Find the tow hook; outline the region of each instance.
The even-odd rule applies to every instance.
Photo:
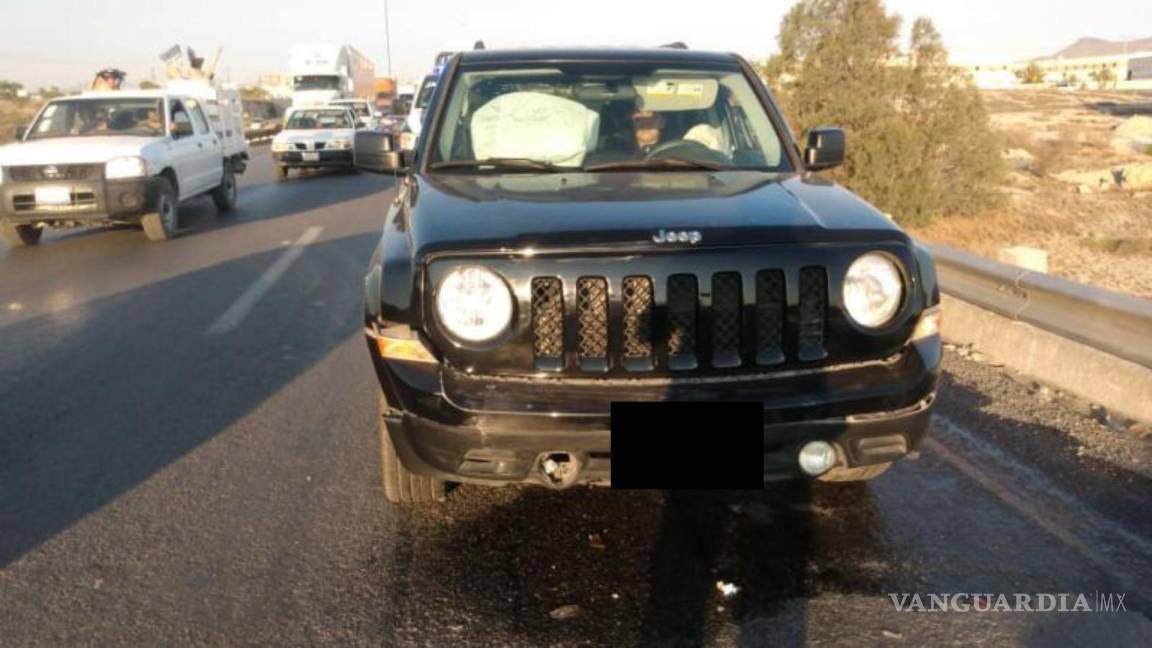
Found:
[[[541,482],[548,487],[559,490],[567,488],[573,485],[579,476],[585,462],[581,456],[566,452],[548,452],[540,455],[537,461],[537,472]]]

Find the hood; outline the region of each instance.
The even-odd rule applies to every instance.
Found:
[[[149,145],[164,142],[163,138],[155,137],[110,136],[106,137],[63,137],[17,142],[0,147],[0,166],[11,166],[53,164],[80,164],[104,162],[114,158],[128,156],[141,156]]]
[[[417,176],[411,221],[413,241],[420,256],[451,251],[548,249],[573,247],[638,251],[684,247],[711,247],[830,242],[909,242],[908,237],[890,220],[856,195],[833,183],[818,178],[747,171],[716,172],[658,172],[471,175],[442,173],[432,176]],[[653,241],[661,230],[699,232],[700,240],[694,245]]]
[[[355,133],[354,129],[310,129],[306,130],[282,130],[273,140],[278,143],[305,142],[327,142],[336,139],[352,139]]]

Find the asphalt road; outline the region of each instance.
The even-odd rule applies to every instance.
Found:
[[[1152,451],[1148,440],[1114,431],[1090,417],[1081,403],[1049,394],[999,369],[948,353],[941,404],[931,439],[917,455],[867,486],[777,485],[762,492],[713,493],[460,487],[437,506],[419,510],[387,508],[379,490],[374,381],[360,334],[360,281],[381,225],[393,182],[384,176],[325,173],[275,182],[266,151],[242,179],[239,211],[221,219],[205,198],[184,207],[185,235],[165,244],[150,243],[135,229],[100,230],[51,236],[36,250],[0,250],[0,644],[91,644],[658,645],[730,645],[994,643],[1147,645],[1152,594]],[[889,595],[914,594],[1044,594],[1123,594],[1126,613],[897,612]],[[716,581],[734,584],[739,590],[726,598]]]

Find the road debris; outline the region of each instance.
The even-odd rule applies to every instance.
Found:
[[[606,549],[606,546],[600,533],[593,533],[587,535],[589,544],[593,549],[602,550]]]
[[[726,598],[730,598],[739,592],[739,587],[731,583],[723,581],[716,581],[716,589]]]
[[[892,639],[902,639],[902,633],[886,630],[882,630],[882,635],[887,638]]]
[[[577,617],[581,614],[582,610],[580,606],[575,604],[569,604],[554,609],[548,614],[551,618],[559,620],[565,620]]]

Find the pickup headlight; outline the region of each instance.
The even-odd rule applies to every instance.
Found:
[[[337,139],[329,141],[326,145],[326,148],[331,149],[348,149],[352,148],[352,139]]]
[[[115,179],[120,179],[146,177],[148,175],[145,161],[139,157],[133,156],[113,159],[106,163],[105,172],[105,178],[110,180]]]
[[[850,266],[843,285],[843,299],[846,311],[855,322],[867,328],[878,328],[891,321],[903,302],[904,282],[899,268],[889,256],[874,251],[859,256]]]
[[[477,266],[466,266],[451,271],[440,283],[436,299],[436,310],[440,322],[451,335],[465,342],[479,343],[493,339],[505,331],[511,322],[513,313],[513,304],[511,292],[503,280],[490,270]]]
[[[274,141],[271,147],[273,152],[284,152],[289,151],[292,147],[291,143],[284,141],[278,142]]]

